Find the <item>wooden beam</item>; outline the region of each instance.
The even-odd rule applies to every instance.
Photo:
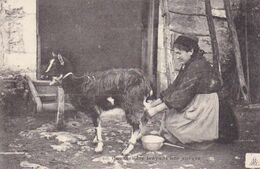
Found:
[[[39,1],[41,0],[36,0],[36,35],[37,45],[36,52],[37,50],[36,55],[36,79],[40,79],[41,73],[41,43],[39,29]]]
[[[156,20],[158,17],[158,5],[157,0],[149,0],[148,18],[147,37],[147,53],[146,62],[144,63],[148,64],[145,66],[147,70],[146,71],[149,78],[152,82],[155,82],[155,75],[153,70],[156,63],[153,61],[155,61],[154,57],[155,58],[157,54],[155,49],[157,42],[156,43],[157,35],[157,29],[156,29],[158,25],[155,25],[156,22],[157,24]]]
[[[235,26],[231,12],[231,8],[230,1],[228,0],[224,0],[224,5],[226,13],[228,25],[229,29],[231,33],[232,41],[233,46],[235,55],[236,65],[237,70],[238,74],[238,78],[240,86],[240,90],[244,99],[245,102],[248,103],[250,102],[250,100],[247,86],[245,80],[242,63],[241,56],[240,47],[239,49],[239,44],[237,36],[237,34]]]
[[[211,41],[212,50],[213,54],[213,61],[214,69],[218,72],[219,78],[221,82],[221,85],[223,85],[223,81],[222,77],[221,66],[219,55],[219,49],[217,39],[215,27],[214,20],[213,20],[211,4],[210,0],[205,0],[206,15],[208,23],[209,30]]]
[[[147,47],[148,31],[147,33],[148,25],[148,12],[146,12],[150,9],[148,8],[149,6],[149,1],[147,0],[143,0],[142,9],[142,25],[143,25],[141,34],[142,38],[142,46],[141,63],[141,67],[145,75],[148,76],[147,69]]]
[[[149,10],[148,21],[148,25],[147,46],[147,60],[146,62],[147,66],[147,70],[148,76],[151,81],[153,81],[153,59],[154,49],[153,51],[154,43],[154,11],[154,6],[155,0],[150,0],[149,3]]]
[[[168,33],[169,29],[169,15],[168,4],[168,0],[164,0],[160,1],[162,2],[162,14],[164,18],[163,29],[163,34],[164,38],[163,43],[164,43],[163,47],[164,45],[165,62],[166,72],[167,82],[168,86],[172,81],[173,79],[171,75],[172,71],[172,69],[169,65],[168,56],[168,39],[169,39],[167,31]]]
[[[244,22],[245,26],[244,24],[245,28],[245,48],[246,66],[247,82],[248,92],[250,96],[250,75],[249,62],[248,47],[248,30],[247,26],[248,22],[247,5],[247,0],[243,0],[242,3],[243,8],[242,12],[244,12],[245,16],[245,24]],[[251,97],[249,97],[250,101],[251,103]]]
[[[38,93],[30,77],[28,76],[26,76],[26,77],[29,87],[32,97],[33,102],[36,104],[36,110],[35,114],[37,111],[37,113],[42,112],[42,103],[40,97],[39,98]]]
[[[63,88],[59,86],[58,88],[57,97],[58,108],[56,120],[57,129],[61,130],[62,129],[64,128],[64,103],[65,105],[64,96],[64,92]]]

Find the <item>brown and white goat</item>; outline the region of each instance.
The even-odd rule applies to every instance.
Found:
[[[84,76],[80,77],[75,76],[73,72],[73,66],[69,60],[59,54],[52,53],[53,57],[50,61],[46,73],[54,72],[58,76],[53,78],[51,84],[60,83],[66,94],[70,95],[71,102],[76,109],[77,110],[88,113],[91,117],[95,128],[95,137],[93,141],[97,143],[95,150],[97,152],[103,152],[103,145],[101,123],[100,115],[108,110],[118,107],[124,109],[127,121],[132,127],[131,137],[128,146],[123,150],[122,154],[125,155],[129,154],[133,149],[136,142],[142,135],[141,126],[146,124],[147,120],[145,114],[144,106],[148,97],[152,95],[152,89],[150,83],[141,72],[139,69],[112,69],[105,71],[101,71],[89,73],[85,73]]]

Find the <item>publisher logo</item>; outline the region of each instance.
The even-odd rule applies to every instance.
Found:
[[[245,167],[251,169],[249,168],[254,168],[254,169],[258,168],[260,169],[260,153],[246,153],[245,160]]]

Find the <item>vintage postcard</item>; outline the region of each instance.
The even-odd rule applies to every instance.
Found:
[[[260,0],[254,0],[0,0],[0,146],[0,169],[101,169],[256,169],[260,168],[260,138],[259,134],[260,114],[260,49]]]

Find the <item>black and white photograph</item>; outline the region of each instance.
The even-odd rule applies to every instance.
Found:
[[[0,169],[260,169],[260,0],[0,0]]]

